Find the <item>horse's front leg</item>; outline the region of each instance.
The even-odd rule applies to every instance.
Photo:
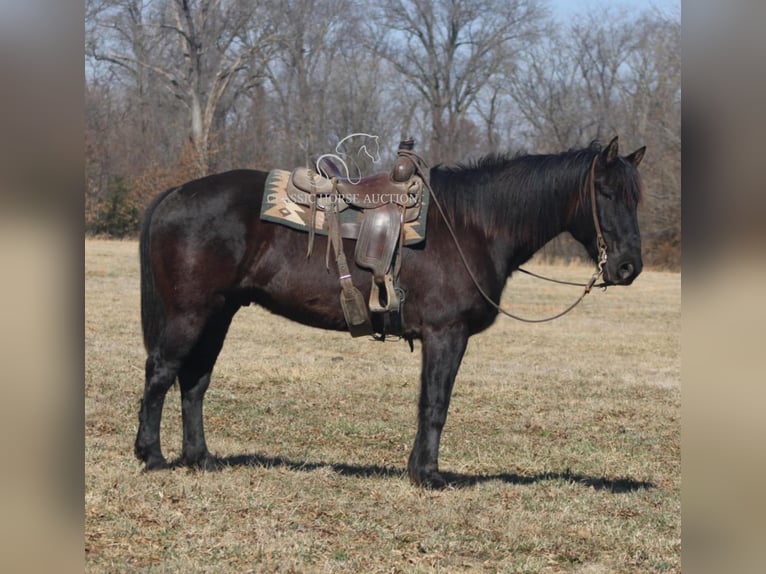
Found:
[[[446,486],[446,480],[438,473],[438,453],[441,433],[445,423],[454,381],[466,347],[468,336],[465,327],[460,324],[446,328],[430,330],[423,333],[421,384],[418,412],[418,428],[413,448],[408,463],[408,474],[413,483],[429,488],[442,488]]]

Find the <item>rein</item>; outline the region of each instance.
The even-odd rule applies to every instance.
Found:
[[[429,171],[427,164],[420,156],[408,150],[406,154],[412,159],[437,207],[454,242],[458,253],[466,270],[477,289],[484,299],[499,312],[516,320],[529,323],[541,323],[551,321],[561,317],[573,310],[595,286],[606,288],[604,282],[596,286],[596,282],[603,274],[603,267],[607,260],[607,247],[602,232],[597,212],[595,182],[595,167],[598,155],[594,156],[590,166],[585,184],[588,186],[591,198],[592,215],[596,231],[599,254],[596,269],[587,283],[576,283],[550,279],[519,268],[518,270],[526,274],[542,279],[562,284],[583,286],[584,290],[577,300],[562,311],[552,316],[540,319],[531,319],[518,316],[508,311],[493,301],[480,285],[465,256],[461,247],[457,236],[430,184]]]

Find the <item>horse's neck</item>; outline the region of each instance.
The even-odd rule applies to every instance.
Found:
[[[447,214],[459,238],[463,233],[461,229],[469,230],[464,234],[482,238],[482,245],[491,258],[499,278],[503,280],[518,266],[531,258],[535,253],[556,236],[569,229],[574,206],[577,200],[576,178],[564,185],[572,186],[555,189],[540,184],[536,187],[529,188],[521,178],[512,178],[507,195],[499,195],[488,188],[475,190],[473,202],[485,202],[483,208],[472,209],[464,207]],[[507,205],[498,202],[507,201]]]
[[[570,228],[574,214],[573,205],[576,205],[578,190],[565,188],[555,190],[551,189],[544,190],[548,195],[543,198],[537,197],[543,201],[523,201],[523,197],[518,199],[520,209],[514,213],[513,219],[510,223],[507,237],[497,242],[496,251],[506,250],[501,256],[508,262],[507,275],[530,259],[550,241]],[[528,193],[539,193],[539,190],[529,190]]]

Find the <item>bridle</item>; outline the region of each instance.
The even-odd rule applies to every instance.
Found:
[[[595,186],[595,169],[596,163],[599,158],[598,153],[591,162],[588,175],[588,180],[585,185],[588,185],[591,197],[591,202],[592,216],[596,232],[598,250],[597,271],[587,287],[586,294],[589,292],[595,282],[603,273],[603,267],[607,261],[607,246],[605,242],[600,224],[597,207],[597,198]]]
[[[531,319],[518,316],[508,311],[493,301],[480,285],[464,254],[454,230],[430,184],[429,169],[424,160],[414,152],[410,151],[406,154],[411,157],[443,220],[455,244],[458,253],[466,270],[477,289],[484,299],[499,312],[513,319],[529,323],[539,323],[551,321],[561,317],[573,310],[595,286],[606,289],[607,285],[603,283],[596,285],[597,280],[603,275],[603,268],[607,261],[607,246],[604,238],[599,220],[596,200],[597,198],[595,186],[595,167],[600,155],[595,155],[590,165],[584,186],[588,188],[591,200],[592,216],[596,232],[596,238],[598,250],[596,269],[587,283],[578,283],[561,281],[541,276],[520,268],[518,270],[531,276],[558,283],[585,287],[582,294],[570,305],[562,311],[552,316],[540,319]]]

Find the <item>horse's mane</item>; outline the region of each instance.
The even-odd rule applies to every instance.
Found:
[[[586,148],[569,150],[558,154],[529,154],[522,152],[486,155],[473,161],[453,166],[437,166],[431,170],[431,180],[448,214],[456,225],[477,226],[483,229],[488,237],[500,235],[510,227],[529,236],[544,237],[563,228],[562,218],[571,216],[576,210],[591,207],[585,184],[592,159],[603,150],[601,145],[594,141]],[[622,180],[618,188],[623,194],[622,200],[629,204],[636,204],[640,199],[640,183],[635,169],[619,170]]]

